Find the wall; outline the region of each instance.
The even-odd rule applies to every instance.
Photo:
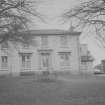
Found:
[[[79,55],[79,36],[73,35],[75,36],[71,35],[66,36],[68,37],[68,47],[63,48],[62,46],[61,48],[60,39],[60,35],[57,36],[53,35],[51,36],[49,36],[49,41],[48,39],[49,44],[47,48],[46,46],[46,49],[52,49],[51,54],[51,70],[54,71],[59,71],[63,70],[63,71],[65,70],[61,68],[60,61],[59,52],[64,51],[70,52],[70,64],[71,62],[70,68],[66,69],[72,73],[78,73],[79,71],[79,65],[80,67],[79,62],[80,62]],[[30,52],[32,53],[31,66],[31,71],[43,71],[40,68],[40,61],[39,50],[42,49],[41,42],[41,38],[40,36],[36,36],[35,39],[35,45],[34,45],[29,48],[31,50],[23,49],[19,44],[18,51],[16,48],[15,50],[13,46],[12,45],[10,52],[11,50],[10,54],[12,55],[8,55],[9,57],[9,63],[8,70],[7,72],[12,74],[15,75],[19,75],[19,74],[21,70],[21,63],[20,59],[19,52]],[[0,50],[1,51],[0,54],[2,54],[2,51]],[[1,75],[1,70],[0,73]]]

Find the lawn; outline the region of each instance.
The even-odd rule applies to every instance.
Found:
[[[105,105],[105,77],[89,77],[83,78],[85,77],[75,78],[71,78],[63,79],[65,78],[60,78],[60,80],[48,82],[49,81],[36,81],[34,77],[29,76],[24,76],[22,77],[0,77],[0,105]]]

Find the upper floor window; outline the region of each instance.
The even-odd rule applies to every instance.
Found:
[[[68,47],[68,37],[66,35],[62,35],[61,37],[60,35],[60,39],[61,47]]]
[[[41,35],[41,46],[44,47],[48,47],[48,36],[43,35],[42,37]]]
[[[29,45],[27,44],[23,44],[22,47],[23,45],[23,49],[29,49]]]
[[[1,65],[2,69],[7,69],[8,65],[8,57],[6,56],[1,56]]]
[[[8,49],[9,45],[8,47],[8,43],[5,42],[1,44],[1,49]]]

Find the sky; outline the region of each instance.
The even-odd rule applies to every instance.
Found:
[[[37,9],[37,11],[41,13],[42,14],[44,19],[45,19],[43,23],[42,21],[35,19],[33,19],[34,21],[32,25],[32,28],[34,25],[34,28],[47,29],[64,29],[68,30],[70,27],[70,23],[69,21],[65,23],[63,23],[63,19],[61,18],[61,14],[62,14],[68,10],[69,9],[74,7],[80,3],[81,1],[85,1],[83,0],[41,0],[41,1],[38,6]],[[92,34],[96,34],[92,32],[88,32],[88,30],[84,30],[82,33],[81,38],[80,36],[80,41],[81,43],[85,43],[88,44],[88,48],[93,56],[95,60],[94,63],[95,66],[96,64],[100,63],[101,58],[102,59],[105,59],[105,50],[99,47],[97,43],[92,36],[94,35]],[[88,36],[90,37],[85,37]]]

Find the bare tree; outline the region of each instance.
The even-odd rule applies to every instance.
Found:
[[[98,41],[100,41],[104,48],[105,46],[105,32],[104,34],[105,30],[105,0],[90,0],[86,2],[83,2],[77,6],[69,10],[63,14],[64,18],[68,19],[75,18],[79,20],[78,25],[81,26],[83,27],[81,28],[88,26],[93,26],[95,30],[96,34],[96,39],[97,37]]]
[[[22,33],[24,31],[29,30],[28,25],[28,24],[30,21],[29,15],[30,17],[31,15],[37,17],[41,19],[41,15],[37,12],[35,6],[36,6],[36,2],[35,0],[31,1],[33,0],[0,0],[0,44],[6,42],[11,41],[9,42],[29,43],[32,38],[33,37],[28,34],[24,35],[26,34]]]

